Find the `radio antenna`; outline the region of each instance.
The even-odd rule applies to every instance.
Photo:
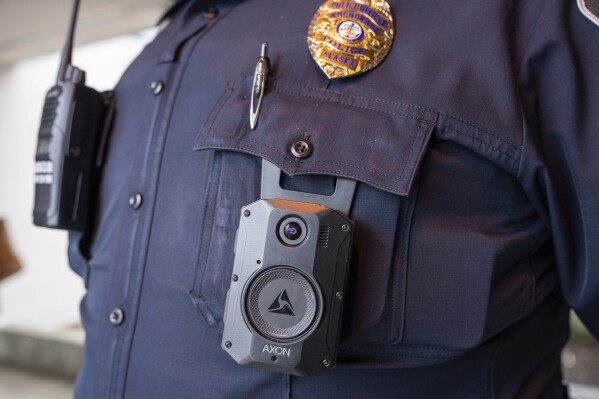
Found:
[[[71,64],[72,52],[74,35],[76,22],[79,5],[79,0],[73,0],[72,10],[68,28],[66,41],[63,50],[61,58],[61,62],[57,77],[57,83],[66,80],[67,67]]]

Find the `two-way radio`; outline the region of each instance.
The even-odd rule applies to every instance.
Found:
[[[71,64],[71,58],[75,26],[79,4],[79,0],[74,0],[70,23],[58,73],[56,84],[47,92],[39,131],[35,161],[35,202],[33,214],[34,224],[38,226],[60,229],[84,231],[90,219],[96,192],[100,157],[98,155],[109,96],[101,93],[85,85],[85,72]]]

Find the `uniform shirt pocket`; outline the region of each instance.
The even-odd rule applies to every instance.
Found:
[[[194,143],[194,150],[209,149],[222,149],[245,152],[268,159],[290,175],[305,174],[322,174],[352,178],[389,192],[407,197],[437,117],[436,113],[422,107],[311,87],[297,82],[281,79],[270,79],[256,130],[249,129],[249,92],[252,80],[248,77],[237,83],[230,83],[225,94],[209,117]],[[301,160],[293,156],[290,151],[292,144],[303,139],[309,140],[314,146],[311,156]]]
[[[401,340],[403,330],[407,253],[417,172],[437,117],[436,113],[420,107],[307,86],[301,83],[282,79],[270,79],[256,130],[249,128],[249,97],[252,81],[249,77],[230,84],[198,133],[193,149],[213,152],[212,171],[205,212],[205,222],[200,240],[192,299],[211,328],[222,332],[222,316],[234,258],[233,247],[241,207],[260,198],[260,158],[266,158],[284,171],[286,183],[290,188],[301,191],[316,192],[327,186],[333,186],[336,176],[358,180],[358,185],[349,216],[356,224],[347,300],[342,328],[342,339],[347,343],[395,343]],[[297,159],[290,150],[299,140],[308,140],[312,146],[311,155]]]

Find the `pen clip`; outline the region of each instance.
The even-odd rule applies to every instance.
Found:
[[[251,103],[250,110],[250,127],[253,131],[257,124],[258,117],[260,112],[265,90],[266,82],[269,72],[268,43],[263,43],[261,49],[261,53],[256,65],[252,87]]]

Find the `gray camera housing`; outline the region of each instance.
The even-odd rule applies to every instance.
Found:
[[[313,203],[279,199],[256,201],[242,209],[236,238],[234,267],[225,309],[222,347],[240,364],[301,376],[311,375],[333,368],[336,362],[343,306],[352,244],[353,222],[341,213],[322,205]],[[284,237],[285,224],[291,221],[298,224],[303,229],[296,242]]]

